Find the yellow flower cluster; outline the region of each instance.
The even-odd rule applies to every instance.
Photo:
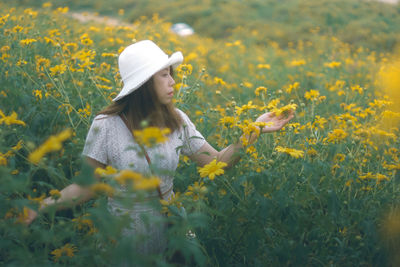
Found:
[[[337,143],[345,139],[348,135],[348,133],[342,129],[338,128],[339,129],[335,129],[329,133],[328,134],[327,138],[324,138],[324,141],[332,142],[333,143]]]
[[[204,198],[204,196],[207,192],[207,188],[204,186],[204,182],[196,182],[192,185],[189,185],[186,192],[185,191],[184,195],[192,197],[194,201],[198,201],[200,199]]]
[[[267,88],[262,86],[258,87],[257,87],[255,91],[255,95],[258,96],[262,93],[262,94],[266,95],[267,91]]]
[[[22,121],[17,119],[18,116],[16,112],[13,111],[11,115],[10,116],[6,116],[3,112],[4,111],[0,110],[0,125],[4,123],[7,125],[15,124],[24,126],[26,125],[25,122]]]
[[[341,66],[341,62],[333,61],[331,62],[324,63],[324,66],[330,68],[337,68]]]
[[[281,153],[285,153],[295,158],[302,158],[304,156],[304,152],[300,150],[298,150],[291,148],[286,148],[281,146],[277,146],[275,149],[276,151]]]
[[[376,180],[377,184],[381,183],[384,180],[389,180],[389,178],[385,175],[378,173],[374,174],[370,172],[367,173],[359,176],[359,179],[364,180]]]
[[[140,144],[144,145],[148,147],[152,147],[158,144],[166,142],[168,139],[167,135],[170,133],[170,129],[166,128],[165,129],[161,129],[157,127],[148,127],[141,130],[134,130],[133,133],[134,136],[136,141]]]
[[[90,214],[86,213],[76,218],[72,219],[72,223],[73,221],[75,224],[75,229],[79,230],[77,231],[82,231],[88,233],[86,234],[90,235],[95,233],[99,231],[95,228],[92,220],[87,217],[90,217]]]
[[[100,168],[96,168],[94,173],[99,176],[107,176],[112,175],[117,173],[118,171],[111,166],[106,166],[106,168],[103,168],[105,169],[98,167]]]
[[[68,243],[63,246],[63,247],[56,249],[51,252],[51,255],[53,255],[53,261],[56,262],[63,256],[68,256],[66,257],[72,258],[73,257],[75,252],[77,252],[77,248],[75,245]]]
[[[113,187],[106,183],[96,183],[92,185],[91,185],[90,189],[92,189],[90,190],[96,194],[101,195],[113,196],[111,195],[113,195],[115,191]]]
[[[145,176],[137,172],[130,170],[122,170],[119,172],[110,166],[108,166],[104,169],[100,168],[95,169],[95,174],[102,176],[112,176],[120,185],[124,186],[131,185],[133,190],[144,190],[144,191],[156,189],[160,184],[160,178],[153,176],[149,177],[145,177]],[[111,195],[114,193],[114,189],[110,185],[103,183],[97,183],[92,186],[92,191],[102,194]]]
[[[320,94],[318,90],[309,90],[311,91],[307,91],[304,96],[307,100],[309,100],[313,101],[317,100]]]
[[[240,107],[235,106],[236,112],[236,114],[239,116],[243,113],[248,111],[249,110],[258,108],[257,107],[257,105],[255,105],[254,106],[253,101],[249,101],[248,103]]]
[[[43,144],[30,154],[28,158],[31,163],[37,164],[47,153],[60,150],[62,147],[62,142],[63,142],[68,139],[72,136],[72,130],[70,129],[66,129],[59,134],[54,136],[50,136],[50,138],[43,143]]]
[[[210,180],[214,180],[215,176],[221,175],[224,174],[224,170],[223,168],[227,166],[227,163],[218,161],[215,159],[201,168],[198,168],[199,173],[202,178],[206,177],[208,176]]]
[[[175,194],[171,195],[171,197],[167,200],[162,199],[161,198],[160,203],[162,206],[162,212],[168,216],[171,216],[171,212],[169,211],[168,206],[175,206],[178,208],[184,207],[181,201],[180,200],[181,195],[180,192],[176,192]]]

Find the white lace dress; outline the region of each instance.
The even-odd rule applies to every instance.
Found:
[[[134,141],[132,135],[120,117],[116,116],[98,115],[94,119],[88,133],[82,154],[119,170],[128,169],[145,174],[149,172],[149,165],[145,158],[138,154],[139,148],[138,144]],[[198,132],[193,124],[185,113],[177,109],[183,120],[183,124],[181,128],[170,134],[168,141],[152,148],[145,148],[152,162],[159,170],[165,171],[165,174],[159,175],[161,182],[160,186],[164,199],[168,199],[173,193],[173,174],[177,168],[180,154],[189,155],[194,153],[206,142],[202,135]],[[162,251],[165,247],[164,226],[155,224],[146,225],[143,220],[143,215],[156,216],[161,216],[158,211],[145,201],[138,202],[133,194],[124,194],[124,189],[121,188],[119,194],[132,199],[131,207],[124,205],[116,198],[110,198],[108,202],[109,211],[117,216],[123,214],[129,214],[132,220],[130,228],[125,230],[125,234],[144,234],[146,237],[146,241],[141,243],[139,250],[144,253],[157,253]],[[154,198],[158,198],[158,194],[155,192],[150,195]]]

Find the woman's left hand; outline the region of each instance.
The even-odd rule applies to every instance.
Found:
[[[290,110],[288,114],[286,116],[283,114],[276,116],[276,114],[272,112],[265,113],[260,116],[256,119],[256,122],[262,122],[271,123],[271,125],[264,126],[261,130],[261,133],[268,133],[278,131],[284,127],[294,116],[295,113],[294,110]]]

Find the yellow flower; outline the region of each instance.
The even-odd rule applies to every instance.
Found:
[[[315,156],[319,153],[313,148],[309,148],[311,149],[307,150],[307,154],[312,157],[313,156]]]
[[[50,190],[49,195],[50,193],[51,198],[55,199],[59,199],[61,196],[61,192],[60,194],[59,190],[55,189],[51,189],[53,190]]]
[[[215,177],[215,176],[224,174],[224,170],[223,168],[227,166],[227,163],[218,161],[215,159],[208,164],[201,168],[198,168],[199,173],[202,178],[208,176],[212,181]]]
[[[20,43],[22,45],[28,45],[32,43],[37,42],[37,40],[35,39],[23,39],[25,40],[21,40]]]
[[[28,8],[24,10],[24,13],[31,16],[32,18],[36,18],[36,17],[38,13],[37,11],[34,11],[30,8]]]
[[[76,223],[76,224],[75,228],[80,231],[84,231],[87,232],[88,235],[90,235],[97,232],[97,229],[95,228],[92,220],[88,218],[86,218],[90,216],[90,214],[86,213],[87,214],[83,214],[83,215],[76,218],[72,219],[72,222]]]
[[[5,53],[10,50],[10,46],[4,45],[6,46],[2,46],[0,49],[0,52],[3,53]]]
[[[46,198],[46,194],[42,193],[44,194],[42,194],[38,197],[30,197],[32,196],[28,195],[28,200],[29,200],[35,203],[41,204],[44,199]],[[35,191],[37,189],[34,189],[34,193]]]
[[[218,84],[221,85],[226,85],[226,83],[222,78],[216,77],[214,79],[214,83],[218,85]]]
[[[207,188],[205,187],[203,182],[196,182],[192,185],[188,186],[187,190],[184,195],[188,196],[192,196],[193,200],[196,201],[203,198],[203,197],[207,191]]]
[[[80,108],[78,109],[78,113],[82,115],[85,118],[91,115],[91,107],[88,102],[87,104],[86,102],[86,107],[84,109]]]
[[[356,86],[351,86],[351,90],[354,91],[356,91],[360,94],[364,93],[363,92],[363,88],[358,85],[354,85]]]
[[[266,108],[270,110],[278,107],[279,102],[280,104],[280,99],[278,98],[271,100],[268,104]]]
[[[51,76],[59,75],[64,73],[67,69],[67,66],[65,64],[61,64],[50,68],[51,74]]]
[[[258,64],[257,67],[259,69],[270,69],[271,68],[270,64]]]
[[[307,100],[316,101],[320,94],[318,90],[309,90],[311,91],[307,91],[304,96]]]
[[[335,129],[329,133],[328,134],[327,138],[324,139],[324,141],[326,141],[334,143],[338,142],[346,138],[348,135],[344,130],[340,129]]]
[[[250,88],[254,85],[252,83],[248,82],[243,82],[243,86],[249,88]]]
[[[337,80],[334,85],[331,85],[327,84],[326,86],[329,91],[335,91],[340,90],[345,86],[346,82],[342,80]]]
[[[94,184],[90,187],[91,189],[94,193],[103,195],[103,194],[108,196],[112,196],[114,193],[114,188],[109,185],[105,183],[97,183],[95,184]]]
[[[335,155],[334,160],[336,162],[341,162],[345,160],[345,155],[340,153],[339,153]]]
[[[64,255],[69,257],[72,258],[77,250],[76,246],[75,246],[72,244],[67,243],[62,247],[58,249],[53,250],[51,253],[53,256],[53,261],[56,262],[60,259],[59,258],[63,256]]]
[[[324,63],[324,66],[330,68],[336,68],[341,66],[341,62],[331,61],[333,62]]]
[[[21,32],[23,29],[24,28],[18,25],[12,28],[12,30],[13,32],[18,33],[16,32]]]
[[[346,181],[345,185],[346,187],[350,187],[353,181],[351,180],[347,180],[349,181]]]
[[[386,162],[381,165],[386,169],[391,170],[400,170],[400,163],[394,164],[387,164]]]
[[[44,70],[44,69],[49,67],[50,65],[50,60],[37,55],[36,57],[35,55],[36,65],[36,71],[39,72]]]
[[[35,89],[37,90],[33,90],[33,93],[36,98],[41,100],[42,98],[42,91],[40,90]]]
[[[0,166],[6,166],[7,164],[7,159],[4,153],[3,155],[0,151]]]
[[[256,96],[259,96],[261,92],[262,93],[265,94],[267,93],[267,88],[262,86],[258,87],[257,87],[255,91]]]
[[[81,45],[82,44],[88,46],[93,44],[93,42],[90,38],[86,32],[85,34],[83,34],[80,38]]]
[[[178,73],[182,75],[190,75],[192,72],[193,68],[191,64],[184,64],[180,65],[177,69]]]
[[[295,158],[300,158],[304,156],[304,152],[300,150],[298,150],[291,148],[286,148],[279,146],[278,145],[275,149],[276,151],[281,153],[285,153]]]
[[[17,113],[13,111],[11,115],[6,117],[2,110],[0,110],[0,126],[3,122],[4,123],[7,125],[15,124],[24,126],[26,125],[25,122],[22,121],[17,119]]]
[[[298,89],[300,84],[298,83],[300,82],[296,82],[292,84],[291,84],[288,86],[287,87],[285,91],[290,94],[291,93],[293,89],[296,90]]]
[[[111,166],[106,166],[106,168],[104,169],[100,167],[95,169],[95,174],[101,176],[107,176],[117,173],[117,170],[115,169]]]
[[[375,176],[375,180],[376,179],[378,184],[384,180],[387,180],[388,182],[389,178],[385,175],[377,173]]]
[[[238,119],[235,117],[227,116],[222,117],[219,121],[219,124],[223,125],[223,126],[231,128],[236,124]]]
[[[249,101],[249,102],[241,107],[235,107],[236,111],[236,113],[238,116],[242,114],[241,113],[245,112],[251,109],[256,109],[257,107],[255,104],[254,106],[252,101]]]
[[[171,195],[169,199],[167,200],[161,199],[160,202],[162,206],[162,212],[168,214],[166,215],[171,216],[171,212],[169,211],[168,206],[172,206],[173,205],[177,207],[177,208],[181,208],[183,206],[181,202],[179,201],[180,199],[180,192],[176,192],[175,194]]]
[[[69,9],[68,7],[61,7],[57,8],[54,12],[56,14],[58,13],[63,14],[68,13]]]
[[[306,64],[306,61],[302,59],[298,60],[292,60],[289,64],[289,65],[294,67],[304,65]]]
[[[47,44],[52,44],[50,45],[56,46],[60,44],[56,41],[52,39],[47,37],[48,36],[44,36],[44,40],[45,40]]]
[[[51,37],[60,36],[61,34],[59,30],[60,29],[50,29],[52,30],[48,30],[48,35]]]
[[[72,133],[71,129],[67,129],[55,136],[50,136],[41,146],[31,153],[30,154],[28,158],[30,162],[34,163],[35,164],[39,163],[39,162],[44,155],[50,152],[60,150],[62,147],[62,142],[71,137]]]
[[[102,53],[101,56],[104,57],[116,57],[119,56],[115,53]]]
[[[162,143],[163,143],[168,140],[168,139],[167,135],[170,133],[170,129],[166,128],[165,129],[161,129],[157,127],[148,127],[142,130],[137,130],[133,131],[133,133],[137,142],[148,147],[152,147],[157,144]]]
[[[45,8],[50,8],[52,5],[52,3],[48,2],[44,3],[43,3],[42,7]]]
[[[312,128],[316,130],[320,129],[324,129],[324,126],[328,121],[324,118],[317,115],[315,118],[315,120],[312,124]]]
[[[122,171],[118,173],[114,179],[120,184],[123,185],[125,185],[130,182],[134,182],[143,179],[143,176],[139,173],[135,172],[131,170],[122,170]]]
[[[4,25],[7,21],[10,15],[8,14],[5,15],[0,17],[0,26]]]
[[[28,208],[23,206],[22,211],[18,208],[12,208],[6,212],[5,216],[5,220],[6,219],[16,218],[16,222],[19,223],[23,223],[27,220],[28,216]]]
[[[297,108],[297,104],[289,104],[279,108],[274,108],[270,111],[272,112],[277,116],[281,116],[279,115],[284,114],[286,116],[288,115],[290,111],[294,110],[294,112]]]
[[[145,178],[143,176],[143,178],[134,182],[134,189],[137,190],[151,190],[155,189],[159,186],[161,181],[158,177],[152,176],[153,177]]]

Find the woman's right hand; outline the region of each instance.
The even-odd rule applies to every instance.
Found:
[[[24,223],[28,226],[35,220],[38,215],[39,214],[35,211],[31,209],[27,208],[28,212],[27,210],[27,215],[24,221]]]

